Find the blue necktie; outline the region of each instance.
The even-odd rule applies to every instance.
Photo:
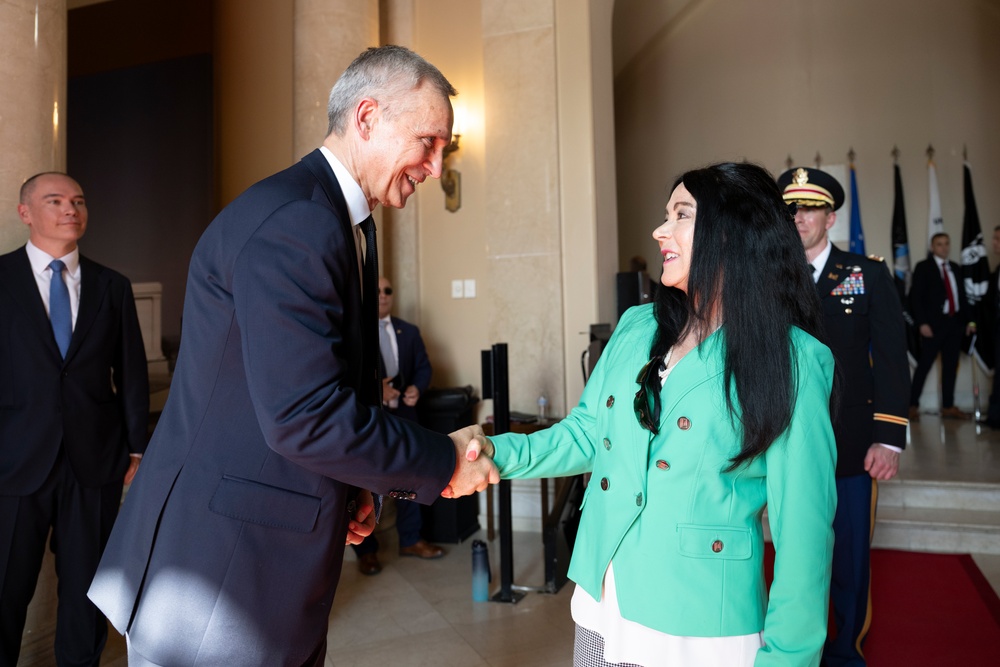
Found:
[[[66,267],[61,260],[53,260],[49,266],[52,270],[50,285],[50,320],[54,335],[62,357],[65,358],[70,342],[72,334],[72,316],[68,290],[62,274]]]

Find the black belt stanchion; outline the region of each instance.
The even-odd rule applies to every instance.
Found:
[[[493,421],[494,434],[510,432],[510,419],[507,345],[503,343],[493,344],[491,351],[482,350],[482,365],[484,398],[493,398],[494,423]],[[499,485],[498,505],[499,511],[500,555],[500,590],[491,597],[491,601],[498,602],[515,603],[524,597],[524,593],[514,590],[513,575],[512,514],[511,484],[510,480],[502,480]]]

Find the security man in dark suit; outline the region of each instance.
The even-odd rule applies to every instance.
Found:
[[[910,398],[910,420],[919,419],[919,402],[925,380],[939,353],[941,357],[941,417],[969,420],[971,415],[954,405],[954,392],[963,334],[969,335],[976,330],[976,324],[971,319],[972,310],[967,301],[958,264],[949,260],[950,240],[948,234],[938,233],[931,238],[931,256],[917,264],[913,272],[909,296],[911,312],[921,337],[921,349],[917,367],[914,373]]]
[[[88,213],[81,185],[64,173],[47,172],[30,177],[21,188],[18,214],[29,229],[28,244],[0,257],[0,665],[12,667],[17,663],[28,604],[32,599],[50,531],[58,584],[55,654],[57,665],[98,665],[107,637],[107,620],[85,595],[117,514],[124,483],[130,483],[146,446],[149,397],[146,358],[130,282],[124,276],[81,255],[77,243],[87,229]]]
[[[899,453],[905,447],[909,374],[902,308],[889,272],[881,258],[869,258],[840,250],[829,241],[828,233],[844,200],[844,190],[834,177],[818,169],[799,167],[784,172],[777,181],[786,202],[796,207],[795,223],[803,242],[807,261],[812,265],[824,316],[826,343],[835,355],[840,384],[840,404],[833,424],[838,449],[837,476],[838,505],[834,521],[835,539],[831,588],[835,629],[828,638],[823,655],[823,665],[865,665],[861,649],[870,624],[870,577],[869,556],[877,498],[877,480],[889,480],[897,474]]]

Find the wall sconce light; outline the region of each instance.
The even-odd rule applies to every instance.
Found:
[[[440,179],[442,188],[445,194],[445,207],[450,212],[455,212],[461,207],[461,173],[455,169],[446,167],[445,168]],[[443,149],[443,162],[446,166],[449,155],[455,152],[459,149],[460,134],[454,132],[450,144]]]
[[[454,109],[454,116],[452,136],[451,142],[443,150],[443,170],[441,178],[441,185],[445,195],[445,208],[450,212],[455,212],[461,207],[461,173],[455,169],[447,167],[448,157],[459,150],[459,143],[463,129],[465,109],[460,106]]]

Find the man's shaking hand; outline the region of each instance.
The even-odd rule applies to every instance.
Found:
[[[450,483],[441,493],[442,497],[456,498],[486,489],[489,484],[497,484],[500,480],[499,472],[492,460],[493,447],[479,425],[472,425],[449,434],[456,448],[456,466]],[[487,456],[479,456],[479,452],[486,452]]]

